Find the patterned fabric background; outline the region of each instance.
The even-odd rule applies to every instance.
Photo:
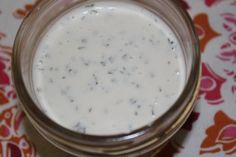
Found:
[[[156,157],[222,157],[227,156],[232,157],[236,157],[236,0],[178,0],[181,4],[190,14],[195,24],[198,35],[201,43],[202,63],[203,72],[202,70],[201,86],[198,103],[194,111],[188,121],[169,143],[168,146]],[[17,106],[17,100],[10,74],[11,70],[10,66],[13,42],[18,28],[23,19],[32,8],[36,1],[32,0],[0,0],[0,157],[55,157],[65,157],[70,156],[53,147],[40,136],[34,129]]]

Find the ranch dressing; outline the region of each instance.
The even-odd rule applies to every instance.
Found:
[[[37,49],[33,64],[33,80],[36,94],[41,107],[49,117],[59,124],[69,129],[82,133],[96,135],[109,135],[127,133],[144,126],[149,125],[169,109],[177,99],[183,89],[185,80],[185,74],[184,61],[179,43],[170,28],[165,24],[161,18],[139,6],[134,4],[123,2],[99,1],[101,2],[90,3],[72,10],[58,19],[50,28],[42,38]]]

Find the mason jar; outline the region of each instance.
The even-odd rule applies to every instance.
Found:
[[[96,157],[117,156],[124,157],[153,156],[161,150],[172,136],[178,131],[188,118],[194,107],[199,88],[201,67],[200,62],[199,42],[196,34],[194,30],[194,26],[188,14],[178,5],[176,1],[170,0],[126,0],[134,3],[150,11],[163,20],[169,26],[176,36],[182,48],[186,71],[186,79],[183,91],[173,105],[161,116],[154,121],[151,125],[147,125],[141,128],[126,134],[106,135],[103,136],[89,135],[70,130],[57,123],[47,116],[39,104],[33,84],[32,73],[33,61],[39,41],[41,40],[44,34],[57,19],[62,15],[90,0],[42,0],[37,3],[32,11],[24,20],[16,36],[14,47],[14,52],[12,58],[12,70],[15,87],[20,103],[20,105],[30,121],[40,134],[51,143],[62,150],[76,156],[83,157]]]

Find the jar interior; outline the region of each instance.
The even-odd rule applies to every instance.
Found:
[[[67,13],[75,8],[80,7],[83,3],[71,4],[63,4],[66,2],[59,2],[53,5],[51,9],[50,4],[43,10],[45,11],[39,14],[41,15],[35,14],[36,17],[31,16],[32,20],[30,28],[27,29],[27,36],[24,37],[26,45],[34,45],[32,46],[24,46],[25,50],[21,54],[21,66],[24,83],[29,94],[32,99],[42,111],[44,110],[38,101],[36,93],[34,88],[32,74],[33,60],[38,45],[40,41],[45,34],[56,21]],[[190,53],[192,46],[190,42],[190,37],[186,31],[189,28],[185,28],[183,24],[184,22],[175,17],[177,13],[173,11],[174,12],[167,12],[163,10],[154,8],[150,8],[150,6],[144,6],[140,2],[135,2],[136,4],[141,6],[151,11],[159,17],[168,24],[175,34],[179,41],[182,47],[185,64],[186,76],[186,84],[190,74],[192,62],[192,57]],[[151,5],[156,6],[156,3]],[[60,8],[64,6],[66,8]],[[40,8],[41,11],[44,8]],[[155,1],[152,2],[155,3]],[[88,3],[89,4],[92,2]]]

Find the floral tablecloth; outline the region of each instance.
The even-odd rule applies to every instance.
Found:
[[[206,157],[236,157],[236,0],[178,0],[181,4],[183,8],[189,12],[195,24],[200,41],[202,57],[202,71],[201,86],[197,105],[187,122],[157,157],[195,157],[199,156]],[[55,148],[42,138],[32,126],[17,105],[18,102],[11,77],[11,66],[10,66],[13,43],[17,30],[22,20],[32,8],[36,1],[32,0],[0,0],[0,157],[64,157],[71,156]]]

